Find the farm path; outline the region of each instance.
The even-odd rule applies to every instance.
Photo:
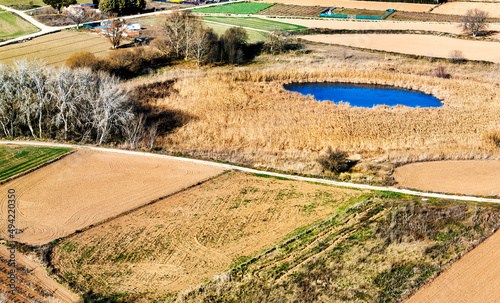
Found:
[[[381,191],[385,191],[412,195],[416,196],[432,198],[450,199],[464,201],[484,202],[493,203],[500,203],[500,199],[455,195],[432,193],[418,191],[391,187],[376,186],[335,181],[317,178],[305,177],[265,171],[233,165],[218,163],[202,160],[177,157],[150,153],[124,150],[119,149],[80,145],[63,144],[59,143],[43,142],[11,141],[5,141],[1,140],[0,144],[10,144],[36,146],[63,147],[96,151],[142,156],[154,157],[168,159],[174,159],[187,162],[209,165],[231,170],[237,170],[246,172],[296,180],[326,184],[342,187]]]

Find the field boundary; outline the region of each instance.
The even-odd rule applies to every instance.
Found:
[[[144,152],[125,150],[114,148],[99,147],[87,145],[78,145],[58,143],[44,142],[14,141],[5,141],[1,140],[0,145],[5,144],[57,147],[63,147],[77,149],[83,149],[97,151],[118,153],[141,156],[145,156],[168,159],[214,166],[224,168],[230,170],[234,170],[257,174],[261,174],[274,177],[310,182],[326,184],[341,187],[363,189],[377,191],[385,191],[429,198],[449,199],[463,201],[483,202],[492,203],[500,203],[500,199],[479,197],[460,195],[454,195],[431,193],[391,187],[378,186],[345,182],[336,181],[318,178],[314,178],[266,171],[229,164],[220,163],[204,160],[179,157],[167,155]]]
[[[19,178],[23,176],[33,172],[39,169],[49,165],[58,161],[76,152],[77,150],[74,149],[49,161],[43,163],[37,166],[17,174],[6,179],[0,181],[0,185],[2,185],[6,183]]]

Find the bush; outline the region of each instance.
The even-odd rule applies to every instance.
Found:
[[[482,138],[488,144],[498,147],[500,147],[500,131],[496,131],[492,130],[493,131],[490,131],[483,133]]]
[[[465,61],[465,58],[462,51],[458,50],[452,50],[449,55],[450,59],[449,58],[450,62],[455,63],[460,63]]]
[[[338,173],[347,171],[350,167],[350,161],[347,159],[348,155],[347,153],[338,149],[332,150],[330,147],[321,154],[317,161],[323,168],[323,169],[331,172]]]
[[[446,70],[444,66],[438,66],[435,71],[435,76],[441,78],[449,79],[451,76],[450,74],[446,72]]]

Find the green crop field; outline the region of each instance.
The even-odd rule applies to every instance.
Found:
[[[261,41],[265,41],[268,35],[264,32],[246,29],[246,30],[248,34],[248,42],[253,43]],[[228,29],[232,27],[231,25],[222,24],[214,23],[207,22],[206,25],[214,30],[218,35],[222,35]]]
[[[32,33],[37,32],[39,29],[33,25],[21,18],[9,12],[0,11],[0,41],[5,40]]]
[[[192,12],[203,13],[216,13],[239,14],[254,14],[272,6],[274,4],[264,3],[236,3],[232,4],[211,7],[196,9]]]
[[[65,148],[57,148],[35,147],[28,146],[24,147],[16,146],[0,146],[0,180],[3,180],[20,173],[35,167],[71,151],[71,149]]]
[[[237,17],[223,17],[211,16],[209,17],[203,17],[204,20],[214,22],[226,24],[234,26],[239,26],[252,28],[261,30],[274,31],[279,31],[294,30],[305,29],[306,27],[298,25],[291,24],[252,17],[247,17],[243,18]]]

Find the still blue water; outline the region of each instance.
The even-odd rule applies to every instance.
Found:
[[[401,89],[390,86],[341,83],[291,83],[283,86],[286,90],[298,92],[304,95],[313,95],[316,100],[321,101],[331,101],[336,103],[343,102],[348,103],[352,106],[370,108],[379,105],[386,105],[390,106],[403,105],[410,107],[439,107],[443,105],[438,99],[431,95],[420,92]]]

